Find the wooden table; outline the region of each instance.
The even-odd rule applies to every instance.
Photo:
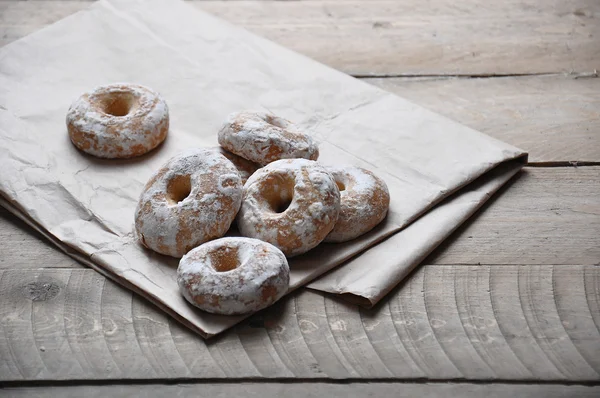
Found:
[[[180,396],[250,394],[268,397],[285,395],[338,396],[373,394],[377,396],[600,396],[600,78],[600,3],[596,0],[507,0],[499,3],[473,0],[325,1],[194,1],[194,5],[306,55],[530,152],[530,165],[417,269],[411,277],[373,310],[365,310],[318,292],[303,290],[221,336],[205,342],[142,299],[65,256],[4,210],[0,210],[0,375],[8,396],[111,396],[119,394],[171,395]],[[90,2],[64,1],[0,1],[0,44],[6,44],[87,6]]]

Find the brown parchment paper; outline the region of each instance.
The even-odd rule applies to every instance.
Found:
[[[0,49],[0,202],[70,255],[147,298],[206,338],[221,332],[240,321],[242,317],[209,315],[189,305],[178,292],[176,281],[177,260],[142,249],[133,236],[133,214],[140,192],[151,173],[176,153],[190,147],[217,145],[216,132],[228,113],[243,109],[264,109],[289,119],[311,132],[319,142],[322,164],[353,164],[370,169],[387,181],[392,199],[388,218],[373,231],[349,243],[323,244],[307,254],[290,260],[292,291],[359,254],[363,253],[310,286],[317,289],[350,295],[373,304],[405,277],[407,272],[477,208],[522,165],[523,152],[384,91],[361,82],[201,12],[178,0],[124,1],[98,1],[88,9]],[[153,153],[131,160],[100,160],[78,152],[69,141],[65,125],[65,115],[70,103],[86,90],[110,82],[134,82],[152,87],[164,96],[170,108],[171,124],[168,140]],[[367,279],[365,269],[374,269]]]

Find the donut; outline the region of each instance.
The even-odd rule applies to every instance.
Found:
[[[280,159],[301,158],[312,160],[316,160],[319,155],[318,147],[311,136],[299,130],[294,124],[287,120],[265,112],[257,111],[243,111],[230,114],[218,134],[218,143],[227,150],[244,158],[263,166],[269,163]]]
[[[340,196],[338,188],[332,176],[318,162],[302,159],[286,159],[273,162],[255,172],[244,185],[244,194],[241,207],[237,218],[237,224],[241,235],[259,239],[270,243],[277,247],[288,257],[301,254],[318,245],[334,227],[337,220],[340,206]]]
[[[137,156],[147,153],[164,141],[168,133],[169,123],[168,107],[160,95],[147,87],[131,84],[112,84],[98,87],[92,91],[84,94],[71,105],[67,113],[66,122],[69,136],[73,144],[80,150],[91,155],[102,158],[128,158]]]
[[[355,238],[371,230],[385,218],[389,207],[390,197],[386,183],[370,171],[362,168],[350,166],[346,167],[339,167],[334,166],[325,168],[333,177],[340,191],[340,210],[339,217],[333,229],[325,239],[326,242],[344,242]]]
[[[215,150],[207,149],[194,149],[183,152],[172,158],[155,173],[147,183],[140,197],[135,213],[135,230],[142,245],[159,253],[176,257],[180,257],[193,248],[207,241],[221,237],[227,232],[239,209],[243,193],[241,179],[234,165],[226,158]]]
[[[240,237],[227,237],[208,242],[190,251],[180,261],[177,273],[177,280],[180,291],[188,302],[205,311],[218,314],[243,314],[257,311],[271,305],[287,292],[289,284],[289,268],[287,260],[282,252],[271,244],[255,239]]]
[[[218,147],[217,150],[234,164],[238,171],[242,180],[243,185],[247,180],[260,166],[250,161],[232,153],[228,151],[221,147]]]

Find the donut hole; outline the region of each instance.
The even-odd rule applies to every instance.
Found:
[[[340,192],[341,193],[345,191],[353,189],[356,183],[355,177],[351,174],[347,172],[333,171],[332,175],[337,186]]]
[[[288,198],[284,198],[274,202],[276,203],[270,203],[271,209],[272,207],[273,212],[278,213],[282,213],[286,211],[290,205],[292,201],[292,197]]]
[[[286,190],[282,192],[273,192],[270,194],[266,194],[265,197],[268,207],[273,213],[282,213],[286,211],[289,207],[293,200],[293,190]]]
[[[209,253],[209,256],[212,268],[217,272],[225,272],[233,270],[240,266],[240,262],[239,255],[237,247],[220,247]]]
[[[132,93],[126,92],[120,92],[118,93],[112,93],[108,95],[103,96],[100,100],[100,107],[102,111],[106,114],[118,117],[122,117],[128,115],[132,111],[135,106],[136,102],[136,97]]]
[[[262,192],[268,209],[274,213],[283,213],[289,208],[294,198],[294,179],[289,176],[275,174],[270,176],[264,182]]]
[[[190,175],[179,175],[174,177],[168,182],[167,187],[167,197],[168,201],[172,204],[177,204],[184,200],[190,195],[191,191],[191,179]]]

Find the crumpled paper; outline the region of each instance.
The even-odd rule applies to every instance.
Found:
[[[305,255],[291,259],[291,291],[330,271],[309,287],[342,295],[370,306],[392,289],[427,255],[521,167],[527,156],[524,152],[443,117],[392,94],[370,86],[195,9],[183,2],[162,0],[140,1],[102,0],[83,11],[0,49],[0,203],[73,257],[147,298],[171,315],[206,338],[221,332],[239,322],[244,317],[207,314],[188,304],[179,293],[176,281],[177,259],[162,256],[140,247],[133,234],[133,214],[139,195],[150,174],[173,155],[189,147],[217,146],[217,131],[228,113],[244,109],[267,110],[293,121],[314,135],[320,144],[321,162],[327,164],[352,164],[370,169],[386,181],[392,198],[387,219],[373,231],[353,241],[341,244],[322,244]],[[65,113],[73,100],[92,87],[113,82],[136,82],[161,92],[170,107],[171,123],[169,137],[157,150],[138,158],[127,160],[101,160],[81,153],[70,143],[65,126]]]

